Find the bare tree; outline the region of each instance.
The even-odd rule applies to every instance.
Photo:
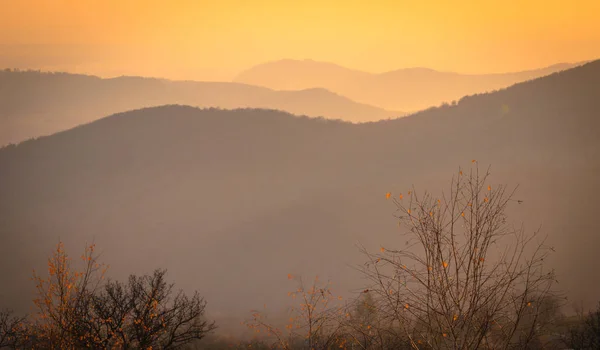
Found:
[[[37,297],[33,300],[38,312],[35,318],[28,328],[27,338],[32,342],[32,346],[38,348],[72,348],[79,345],[83,341],[91,336],[81,325],[89,322],[90,315],[87,308],[89,297],[95,293],[103,278],[106,266],[98,263],[95,253],[95,245],[87,246],[81,258],[83,262],[83,267],[80,271],[65,251],[63,243],[59,242],[54,253],[48,260],[48,276],[44,278],[35,272],[33,278],[36,283]]]
[[[265,313],[256,310],[252,310],[252,320],[245,324],[257,333],[263,332],[273,340],[271,347],[285,349],[317,349],[346,348],[347,340],[344,333],[343,323],[340,322],[340,318],[343,314],[343,307],[335,304],[342,298],[333,296],[329,283],[320,284],[317,276],[310,287],[305,288],[302,280],[298,278],[299,287],[293,292],[287,294],[300,303],[290,309],[290,316],[284,330],[276,326],[268,320]]]
[[[0,348],[15,348],[19,347],[23,345],[22,341],[24,337],[25,329],[25,318],[16,316],[9,310],[0,310]]]
[[[428,193],[419,196],[414,190],[393,196],[398,210],[398,221],[406,242],[405,248],[382,248],[380,253],[371,253],[362,248],[369,261],[361,269],[371,282],[368,290],[373,292],[378,315],[386,320],[389,333],[408,340],[414,349],[428,348],[439,349],[503,349],[528,347],[538,336],[543,302],[552,292],[552,286],[555,279],[553,271],[544,269],[544,261],[549,251],[542,241],[537,242],[538,232],[528,235],[522,228],[514,229],[507,221],[505,211],[508,205],[515,202],[512,197],[515,190],[509,191],[506,186],[492,186],[488,183],[489,170],[481,176],[476,165],[467,175],[461,169],[452,179],[449,193],[436,198]]]
[[[345,314],[345,323],[346,333],[348,336],[357,347],[364,349],[372,348],[379,339],[379,336],[377,330],[384,328],[378,324],[379,320],[377,313],[377,309],[372,296],[372,293],[369,292],[363,293],[352,303],[350,303]]]
[[[582,312],[574,323],[569,326],[566,332],[562,336],[562,341],[565,346],[576,349],[596,349],[600,348],[600,305],[599,303],[597,309],[588,313],[586,316]]]
[[[60,242],[56,251],[48,261],[48,278],[43,278],[34,273],[38,296],[34,301],[38,311],[37,317],[30,324],[21,338],[28,341],[28,347],[37,348],[139,348],[148,349],[155,348],[168,349],[179,348],[201,339],[216,328],[214,324],[204,319],[206,301],[196,292],[190,297],[181,291],[174,293],[172,284],[168,284],[165,279],[166,270],[157,270],[150,276],[130,276],[128,283],[114,281],[104,282],[104,265],[98,263],[93,244],[87,248],[81,258],[84,262],[83,269],[77,271]]]
[[[340,319],[344,326],[346,339],[348,339],[347,345],[351,348],[356,349],[407,349],[411,347],[408,339],[390,325],[385,317],[381,317],[378,307],[377,299],[373,297],[373,292],[365,290],[355,299],[346,305],[345,317]]]
[[[217,327],[211,322],[207,321],[204,317],[206,303],[196,291],[190,298],[182,291],[173,293],[174,284],[168,284],[165,279],[166,270],[157,270],[151,275],[140,277],[131,275],[127,284],[114,281],[107,283],[103,291],[94,295],[92,303],[93,312],[102,322],[103,328],[90,330],[97,334],[96,339],[102,339],[104,347],[142,348],[146,349],[151,348],[172,349],[181,347],[203,338]]]

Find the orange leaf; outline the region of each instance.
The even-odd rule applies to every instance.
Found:
[[[442,264],[444,268],[447,268],[448,267],[448,263],[445,261],[444,260]]]
[[[385,196],[386,196],[386,199],[389,199],[391,197],[391,193],[389,192],[387,192]]]
[[[288,279],[292,279],[293,278],[292,274],[289,274],[288,272],[287,277]]]
[[[385,248],[383,247],[381,247],[380,250],[382,253],[385,252]]]
[[[403,199],[403,195],[401,194],[399,194],[399,199]]]

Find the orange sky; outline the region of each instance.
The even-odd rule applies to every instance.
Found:
[[[514,71],[540,67],[560,62],[572,62],[600,58],[600,0],[508,0],[447,0],[345,1],[279,0],[236,1],[228,0],[203,1],[197,0],[0,0],[0,66],[91,73],[106,76],[126,74],[201,80],[230,80],[238,72],[256,64],[283,58],[310,59],[332,62],[351,68],[375,72],[418,66],[469,73]]]

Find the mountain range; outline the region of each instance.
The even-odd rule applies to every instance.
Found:
[[[442,72],[427,68],[407,68],[376,74],[346,68],[335,64],[310,60],[297,60],[286,59],[258,65],[240,73],[233,81],[237,82],[267,87],[278,90],[293,90],[320,87],[357,101],[390,110],[415,111],[453,101],[467,95],[491,91],[507,87],[516,83],[547,75],[561,70],[568,69],[581,64],[562,63],[539,69],[512,73],[490,74],[463,74],[451,72]]]
[[[355,122],[373,121],[401,116],[403,113],[387,111],[380,108],[354,102],[347,98],[320,88],[301,89],[300,91],[276,91],[266,88],[237,83],[218,82],[170,81],[169,80],[137,77],[123,77],[107,79],[92,76],[63,73],[43,73],[36,71],[19,71],[5,70],[0,72],[0,145],[19,142],[29,138],[47,135],[98,119],[108,115],[134,109],[170,104],[181,104],[202,107],[216,107],[229,109],[248,107],[277,109],[300,115],[338,119]]]
[[[519,186],[514,204],[509,208],[509,218],[518,228],[522,222],[527,233],[540,229],[556,252],[547,263],[557,270],[560,285],[573,300],[596,304],[600,289],[600,272],[594,263],[600,241],[600,223],[595,217],[598,211],[600,164],[600,61],[596,61],[494,92],[464,97],[454,105],[431,108],[404,118],[362,124],[295,116],[285,112],[260,109],[204,109],[175,105],[140,109],[116,114],[65,131],[0,148],[0,274],[4,277],[0,300],[17,309],[25,309],[32,297],[24,290],[32,290],[31,269],[43,270],[45,259],[60,238],[76,258],[87,242],[95,242],[102,253],[101,260],[111,265],[109,276],[123,279],[127,273],[149,273],[155,268],[166,268],[178,287],[197,290],[208,300],[208,309],[212,314],[246,316],[249,309],[266,305],[275,309],[287,301],[286,293],[297,287],[285,277],[289,274],[311,280],[316,274],[333,282],[334,291],[351,297],[364,282],[353,267],[365,262],[356,245],[361,243],[368,249],[405,246],[394,218],[395,207],[384,197],[385,192],[404,193],[413,187],[440,195],[461,166],[467,171],[478,166],[483,171],[491,164],[491,185]],[[127,79],[108,82],[121,84],[124,102],[133,86],[156,86],[158,104],[170,83]],[[79,82],[69,90],[75,93],[106,82],[99,78],[62,76],[50,78]],[[33,81],[30,86],[39,86],[39,98],[49,98],[54,106],[57,92]],[[113,94],[96,96],[98,106],[113,100]],[[71,97],[85,105],[86,92]],[[52,80],[44,75],[31,75],[31,79]]]

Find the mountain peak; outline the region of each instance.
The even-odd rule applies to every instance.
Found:
[[[308,59],[302,60],[285,59],[257,65],[239,74],[234,81],[281,90],[300,90],[312,88],[323,88],[359,102],[390,110],[415,111],[459,99],[464,96],[504,88],[516,83],[547,75],[558,71],[578,65],[563,63],[535,70],[512,73],[490,74],[463,74],[439,71],[424,67],[405,68],[377,74],[346,68],[336,64]]]

